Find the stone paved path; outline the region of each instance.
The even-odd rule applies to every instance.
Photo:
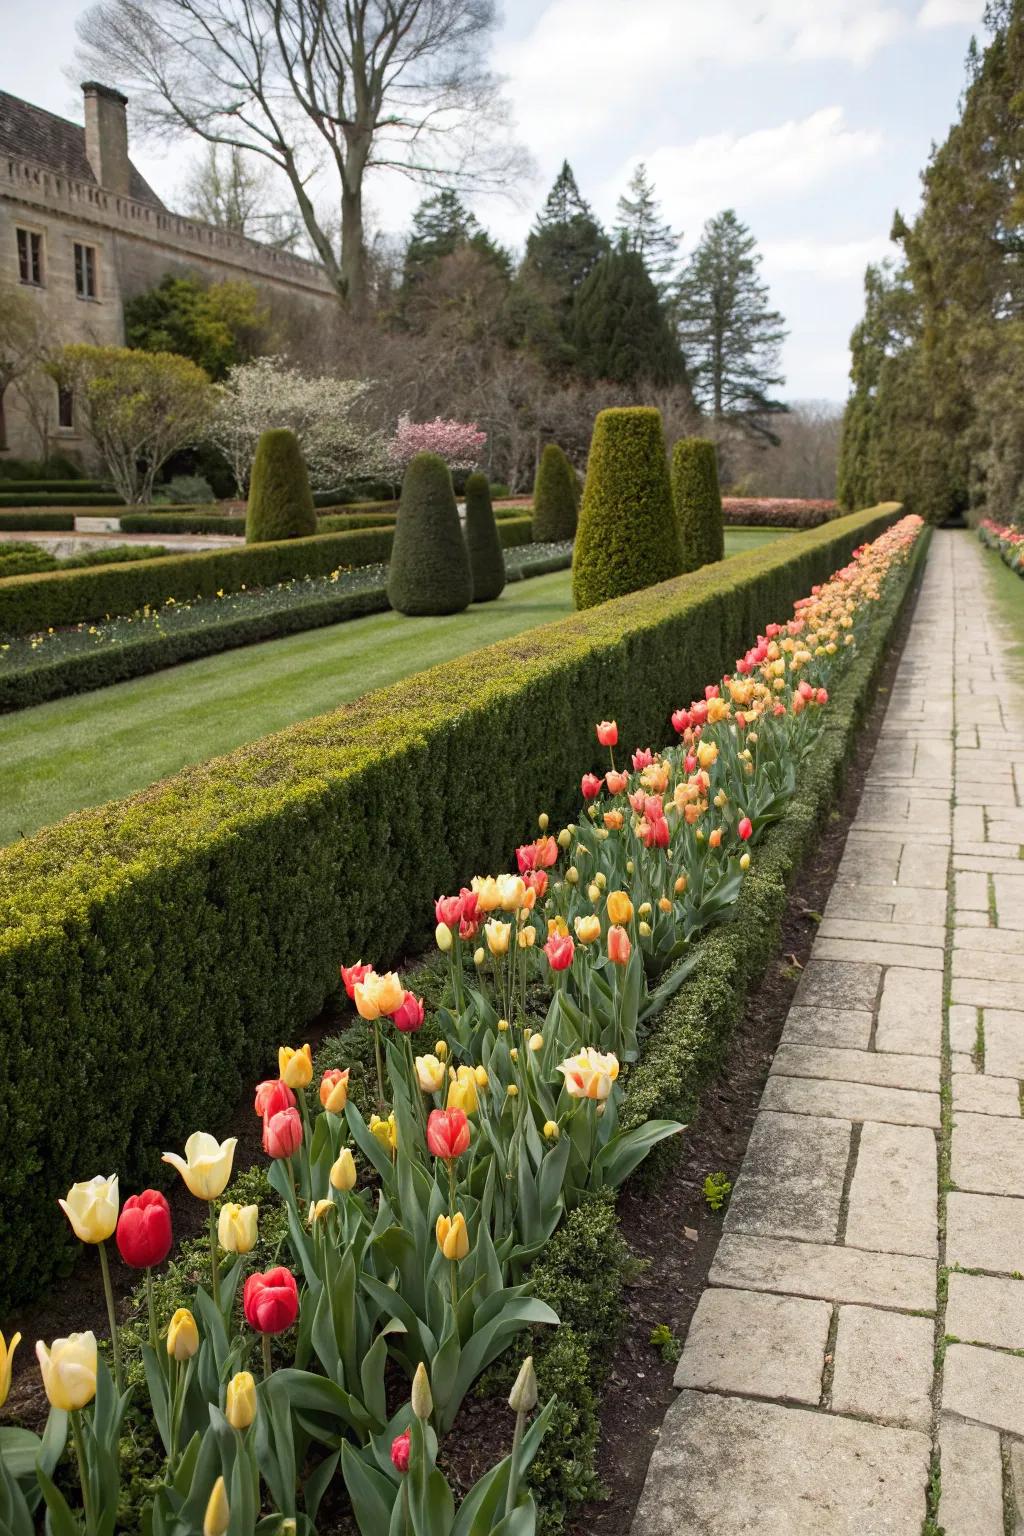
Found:
[[[704,1295],[694,1315],[675,1379],[680,1395],[666,1417],[637,1512],[633,1536],[916,1536],[930,1532],[928,1490],[942,1474],[937,1523],[950,1536],[1024,1536],[1024,699],[1004,663],[1001,636],[987,614],[984,554],[970,534],[935,534],[916,615],[837,879],[777,1051]]]

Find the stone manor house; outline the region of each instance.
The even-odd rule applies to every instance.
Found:
[[[84,83],[84,128],[0,90],[0,285],[18,285],[42,307],[55,344],[79,341],[105,345],[124,345],[124,301],[155,287],[166,274],[193,275],[206,282],[242,278],[253,282],[272,309],[284,305],[292,314],[334,306],[333,290],[323,270],[315,263],[169,211],[129,159],[125,96],[103,84]],[[0,401],[0,455],[31,459],[39,455],[39,437],[16,383]],[[84,459],[85,445],[76,425],[74,400],[54,386],[49,450]]]

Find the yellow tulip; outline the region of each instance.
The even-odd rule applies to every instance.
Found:
[[[435,930],[435,941],[439,950],[443,953],[447,953],[453,948],[453,936],[451,928],[446,923],[437,923]]]
[[[209,1201],[218,1198],[223,1192],[231,1176],[234,1153],[238,1138],[230,1138],[221,1143],[207,1132],[195,1132],[188,1139],[184,1147],[185,1157],[172,1153],[164,1153],[162,1160],[178,1170],[190,1192],[198,1198]]]
[[[183,1307],[176,1310],[172,1317],[168,1330],[166,1344],[168,1356],[179,1362],[187,1361],[197,1353],[199,1348],[199,1336],[195,1318],[189,1309]]]
[[[570,845],[572,840],[572,831],[568,828],[562,828],[557,836],[558,845],[565,851]]]
[[[13,1335],[8,1346],[1,1331],[0,1331],[0,1408],[6,1401],[11,1387],[13,1357],[22,1337],[20,1332]]]
[[[697,748],[697,755],[699,766],[703,769],[707,769],[714,765],[718,756],[718,748],[716,743],[701,740]]]
[[[513,1098],[517,1097],[519,1093],[519,1087],[513,1083],[508,1085],[506,1092],[509,1098]]]
[[[346,1146],[332,1165],[329,1176],[332,1187],[339,1192],[349,1191],[355,1186],[357,1179],[356,1165],[351,1150]]]
[[[647,922],[640,922],[638,927],[639,935],[646,938],[651,936],[652,930],[650,926]]]
[[[479,1065],[473,1070],[476,1084],[479,1089],[486,1089],[489,1085],[489,1078],[486,1069],[481,1065]]]
[[[279,1076],[291,1089],[302,1089],[310,1084],[313,1074],[313,1061],[310,1047],[308,1043],[297,1049],[286,1046],[279,1047]]]
[[[572,1097],[603,1101],[608,1098],[619,1073],[619,1061],[614,1053],[602,1053],[590,1046],[559,1064],[558,1070],[563,1074],[566,1092]]]
[[[606,910],[610,922],[615,925],[624,925],[632,919],[633,913],[633,905],[627,894],[621,891],[613,891],[608,893]]]
[[[601,923],[598,915],[592,914],[576,918],[574,924],[576,936],[580,943],[586,945],[594,942],[601,937]]]
[[[476,1112],[478,1107],[478,1095],[476,1078],[472,1069],[466,1066],[460,1066],[454,1079],[449,1084],[446,1107],[449,1109],[460,1108],[468,1115]]]
[[[543,1035],[539,1032],[531,1035],[528,1044],[530,1051],[536,1053],[543,1049],[544,1041]]]
[[[119,1192],[117,1175],[107,1178],[97,1175],[93,1179],[73,1185],[66,1198],[59,1201],[76,1235],[82,1243],[97,1244],[107,1239],[115,1232],[119,1211]]]
[[[349,1070],[345,1069],[334,1080],[326,1073],[321,1081],[320,1097],[323,1108],[332,1114],[340,1116],[345,1109],[348,1101],[349,1081]]]
[[[740,868],[745,872],[750,868],[750,857],[749,853],[744,852],[739,859]]]
[[[415,1068],[420,1089],[425,1093],[432,1094],[440,1091],[446,1076],[444,1064],[434,1055],[415,1056]]]
[[[212,1490],[207,1504],[203,1522],[203,1536],[226,1536],[230,1526],[231,1515],[223,1476],[218,1476]]]
[[[444,1257],[451,1261],[460,1261],[466,1258],[469,1252],[469,1237],[463,1212],[457,1212],[453,1219],[443,1214],[438,1216],[435,1229],[437,1244]]]
[[[523,905],[526,897],[527,888],[521,876],[508,874],[498,878],[498,889],[501,908],[507,912],[517,911]]]
[[[589,900],[596,905],[600,901],[601,893],[601,889],[595,881],[587,888],[587,895]]]
[[[218,1238],[220,1246],[228,1253],[247,1254],[253,1249],[257,1238],[258,1216],[258,1205],[242,1206],[233,1202],[226,1202],[220,1209],[218,1223]]]
[[[485,924],[484,931],[488,949],[493,956],[502,956],[506,954],[509,948],[511,929],[511,924],[492,919]]]
[[[490,912],[496,910],[501,904],[501,895],[498,882],[494,877],[474,877],[471,884],[473,890],[477,896],[477,904],[479,909],[484,912]]]
[[[399,977],[393,971],[381,975],[371,972],[365,977],[364,981],[355,985],[354,994],[357,1010],[365,1020],[372,1021],[395,1012],[403,1004],[405,989]]]
[[[534,947],[536,940],[536,930],[532,925],[522,929],[518,934],[517,939],[519,949],[525,949]]]
[[[328,1198],[322,1198],[309,1206],[309,1222],[310,1226],[323,1219],[335,1208],[333,1201]]]
[[[576,885],[579,880],[579,870],[574,866],[569,866],[566,871],[565,879],[567,884]]]
[[[544,1137],[550,1140],[557,1140],[560,1136],[560,1129],[557,1122],[550,1120],[544,1123],[543,1131]]]
[[[439,1060],[443,1061],[447,1059],[448,1053],[448,1046],[445,1040],[441,1039],[435,1042],[434,1053]]]
[[[484,948],[480,946],[475,949],[473,956],[473,960],[474,964],[478,969],[483,966],[486,957]]]
[[[232,1428],[241,1431],[249,1427],[256,1417],[257,1405],[256,1385],[253,1375],[247,1371],[240,1371],[232,1377],[227,1386],[225,1415]]]
[[[397,1124],[393,1111],[386,1120],[375,1114],[371,1115],[369,1127],[370,1131],[388,1152],[393,1154],[397,1147]]]
[[[549,937],[554,936],[564,937],[568,935],[568,924],[563,916],[559,915],[553,918],[549,918],[547,924]]]
[[[89,1331],[55,1339],[49,1350],[41,1340],[35,1346],[46,1396],[52,1407],[66,1411],[81,1409],[94,1399],[96,1388],[97,1364],[97,1342],[93,1333]]]

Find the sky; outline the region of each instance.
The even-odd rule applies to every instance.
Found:
[[[502,24],[494,39],[492,61],[512,105],[515,132],[532,156],[537,174],[517,187],[514,199],[477,199],[474,213],[502,243],[519,249],[563,159],[569,159],[583,194],[607,224],[638,160],[646,163],[667,220],[682,234],[681,253],[693,248],[706,218],[730,206],[753,231],[763,255],[762,274],[790,329],[782,356],[786,399],[844,400],[847,390],[848,338],[861,313],[863,267],[893,251],[887,240],[894,208],[911,215],[919,203],[919,172],[956,117],[968,41],[979,29],[985,0],[505,0]],[[85,7],[81,0],[0,0],[0,88],[80,122],[81,99],[74,82],[75,19]],[[392,174],[381,176],[367,189],[374,217],[384,230],[401,233],[423,191]],[[170,205],[187,169],[190,147],[165,148],[133,141],[132,158]]]

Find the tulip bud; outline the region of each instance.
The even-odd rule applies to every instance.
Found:
[[[744,852],[739,859],[740,868],[745,872],[750,868],[750,857],[749,853]]]
[[[648,923],[644,921],[641,921],[638,926],[638,931],[641,937],[650,937],[652,933],[652,929]]]
[[[645,919],[650,917],[652,910],[651,902],[643,902],[637,909],[638,914],[640,917]]]
[[[417,1366],[412,1385],[410,1402],[414,1415],[422,1421],[429,1420],[433,1410],[433,1402],[428,1373],[422,1361]]]
[[[324,1218],[335,1208],[333,1202],[327,1198],[323,1198],[311,1204],[309,1212],[309,1225],[311,1226]]]
[[[508,1031],[510,1027],[508,1020],[503,1019],[499,1019],[498,1024],[498,1030],[503,1033]]]
[[[514,1063],[518,1061],[519,1054],[517,1047],[511,1048],[509,1053],[511,1061]]]
[[[339,1192],[345,1192],[350,1190],[355,1186],[357,1178],[356,1167],[351,1149],[344,1147],[330,1169],[329,1179],[332,1187]]]
[[[527,1357],[524,1361],[509,1396],[509,1406],[515,1413],[529,1413],[536,1407],[538,1400],[538,1388],[532,1357]]]
[[[664,896],[658,901],[659,910],[664,913],[668,913],[672,911],[672,903],[670,899]]]
[[[570,846],[572,839],[572,834],[570,828],[562,828],[558,834],[557,841],[560,847],[565,851]]]
[[[440,1061],[446,1061],[448,1054],[448,1045],[445,1040],[441,1039],[435,1042],[434,1049],[434,1053]]]
[[[203,1522],[203,1536],[226,1536],[230,1526],[231,1515],[223,1476],[218,1476],[212,1490],[207,1504]]]
[[[483,947],[478,947],[473,954],[474,965],[478,968],[483,967],[485,960],[485,952]]]
[[[631,876],[633,875],[635,866],[634,865],[634,861],[631,859],[626,862],[626,873]]]
[[[570,866],[566,872],[566,882],[571,885],[576,885],[579,880],[579,873],[575,866]]]
[[[587,894],[589,900],[596,905],[599,902],[601,894],[601,887],[595,882],[588,887]]]
[[[675,882],[674,888],[675,894],[680,896],[684,894],[687,888],[687,875],[680,875]]]
[[[435,1235],[438,1247],[446,1260],[453,1261],[460,1261],[466,1258],[469,1252],[469,1237],[464,1215],[457,1211],[453,1219],[444,1214],[438,1216],[435,1226]]]
[[[540,1051],[543,1047],[544,1042],[542,1034],[538,1033],[531,1035],[528,1043],[530,1051],[535,1053]]]
[[[188,1308],[178,1308],[172,1317],[168,1331],[166,1344],[168,1356],[179,1362],[185,1361],[193,1357],[199,1349],[199,1336],[194,1316]]]
[[[438,923],[435,930],[435,940],[438,948],[442,953],[446,953],[451,950],[453,943],[453,937],[452,932],[448,925],[443,923]]]
[[[560,1129],[556,1121],[550,1120],[545,1123],[543,1129],[543,1133],[546,1138],[550,1140],[557,1140],[560,1136]]]
[[[247,1371],[241,1371],[234,1375],[228,1383],[227,1389],[225,1415],[231,1427],[239,1431],[244,1430],[252,1424],[256,1416],[257,1408],[256,1384],[251,1373]]]
[[[510,1098],[514,1098],[518,1096],[519,1092],[518,1086],[515,1083],[508,1085],[507,1092],[507,1096]]]
[[[482,1065],[478,1065],[475,1069],[474,1073],[477,1086],[482,1089],[489,1087],[489,1078],[486,1070]]]
[[[547,813],[541,813],[538,818],[538,826],[542,832],[546,832],[549,825],[549,817]]]

